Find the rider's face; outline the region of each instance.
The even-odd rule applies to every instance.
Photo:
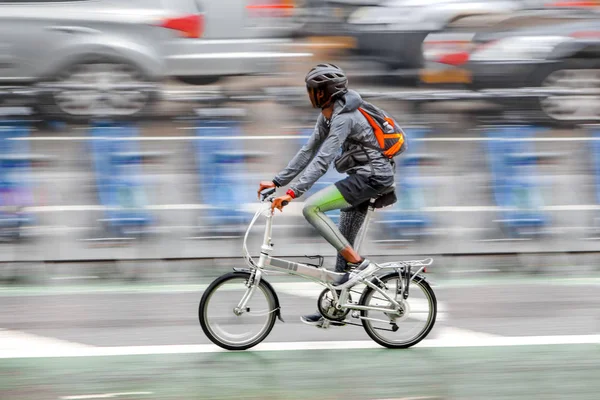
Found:
[[[307,85],[307,91],[313,108],[322,108],[325,98],[325,91],[317,88],[311,87]]]

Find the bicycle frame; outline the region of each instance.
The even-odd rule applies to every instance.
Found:
[[[271,234],[274,214],[270,211],[270,207],[263,207],[257,210],[246,231],[243,242],[243,249],[246,263],[252,270],[251,278],[247,284],[247,290],[235,310],[236,313],[242,313],[264,273],[275,272],[299,276],[322,285],[331,291],[338,309],[367,310],[380,311],[389,313],[391,309],[359,305],[347,302],[350,289],[335,290],[333,284],[339,280],[345,273],[338,273],[322,267],[276,258],[270,255],[272,251]],[[432,264],[432,259],[397,262],[391,262],[378,265],[378,270],[396,270],[402,283],[401,292],[403,300],[408,299],[408,288],[411,281],[426,267]],[[247,239],[252,228],[261,215],[266,215],[266,224],[259,259],[255,262],[247,248]],[[385,292],[380,289],[379,285],[371,283],[374,274],[361,280],[361,282],[376,291],[388,300],[397,311],[401,306],[397,299],[391,297]],[[374,209],[372,200],[363,225],[357,237],[355,248],[359,248],[366,235],[368,225]],[[272,193],[263,200],[273,201]],[[418,267],[418,271],[412,274],[411,267]]]

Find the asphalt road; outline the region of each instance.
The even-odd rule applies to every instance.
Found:
[[[440,279],[433,273],[434,288],[440,307],[437,323],[427,339],[410,350],[385,350],[371,342],[362,328],[350,326],[320,329],[302,324],[298,317],[315,309],[316,287],[276,277],[274,285],[279,294],[285,323],[278,322],[264,344],[244,353],[221,353],[204,337],[197,320],[197,305],[209,278],[181,284],[90,284],[0,288],[0,398],[10,400],[109,398],[155,399],[402,399],[595,399],[599,388],[597,378],[600,367],[600,298],[597,293],[600,285],[597,275],[578,278],[508,276],[476,279]]]
[[[92,292],[86,295],[86,286],[81,286],[76,294],[60,294],[60,287],[56,287],[49,295],[41,286],[38,293],[26,288],[0,291],[3,306],[0,316],[0,326],[4,329],[16,330],[96,346],[114,346],[196,344],[209,343],[199,328],[197,318],[197,308],[204,286],[166,285],[141,286],[140,292],[135,292],[137,284],[103,285],[106,291],[94,293],[94,285],[88,289]],[[440,316],[431,338],[443,333],[445,326],[501,336],[595,335],[600,328],[600,299],[597,279],[591,279],[587,286],[582,278],[575,286],[554,277],[549,284],[542,277],[521,282],[518,278],[494,284],[492,279],[479,284],[441,283],[434,287],[440,306]],[[278,322],[268,340],[277,342],[317,340],[360,340],[368,338],[361,328],[350,327],[322,330],[301,324],[299,317],[316,309],[316,298],[322,289],[317,285],[277,277],[276,289],[279,293],[284,323]],[[78,290],[72,286],[64,286],[65,290]]]

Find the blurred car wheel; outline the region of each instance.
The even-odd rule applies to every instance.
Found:
[[[583,89],[600,89],[600,61],[595,59],[585,60],[566,60],[560,64],[544,65],[537,69],[532,76],[531,82],[533,87],[539,87],[574,90]],[[600,96],[580,95],[564,96],[550,96],[536,100],[535,108],[541,112],[543,118],[548,121],[564,125],[569,125],[581,122],[592,122],[600,120]]]
[[[69,66],[47,84],[58,84],[89,85],[91,89],[66,89],[56,90],[46,96],[40,106],[40,111],[46,116],[70,120],[80,121],[99,116],[117,118],[121,117],[134,118],[146,115],[157,98],[157,94],[148,91],[132,89],[121,89],[118,85],[131,85],[151,83],[138,68],[121,60],[113,60],[105,58],[99,59],[90,59]]]

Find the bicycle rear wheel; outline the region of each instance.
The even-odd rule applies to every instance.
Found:
[[[418,343],[428,335],[435,323],[437,311],[437,302],[434,292],[426,281],[418,276],[411,282],[408,299],[402,301],[401,290],[401,282],[397,273],[390,273],[379,278],[386,287],[380,287],[388,296],[403,304],[404,312],[400,314],[396,313],[390,301],[381,294],[370,287],[366,287],[359,302],[360,305],[382,308],[389,308],[390,312],[370,310],[361,310],[361,316],[363,327],[369,336],[377,343],[388,348],[408,348]],[[372,282],[377,285],[377,279]]]
[[[201,327],[208,338],[217,345],[228,350],[243,350],[253,347],[265,339],[271,331],[275,323],[277,312],[278,302],[272,288],[266,282],[261,280],[259,284],[255,289],[245,308],[244,312],[237,316],[234,310],[248,289],[246,285],[251,273],[243,272],[233,272],[217,278],[205,291],[199,304],[199,319]]]

